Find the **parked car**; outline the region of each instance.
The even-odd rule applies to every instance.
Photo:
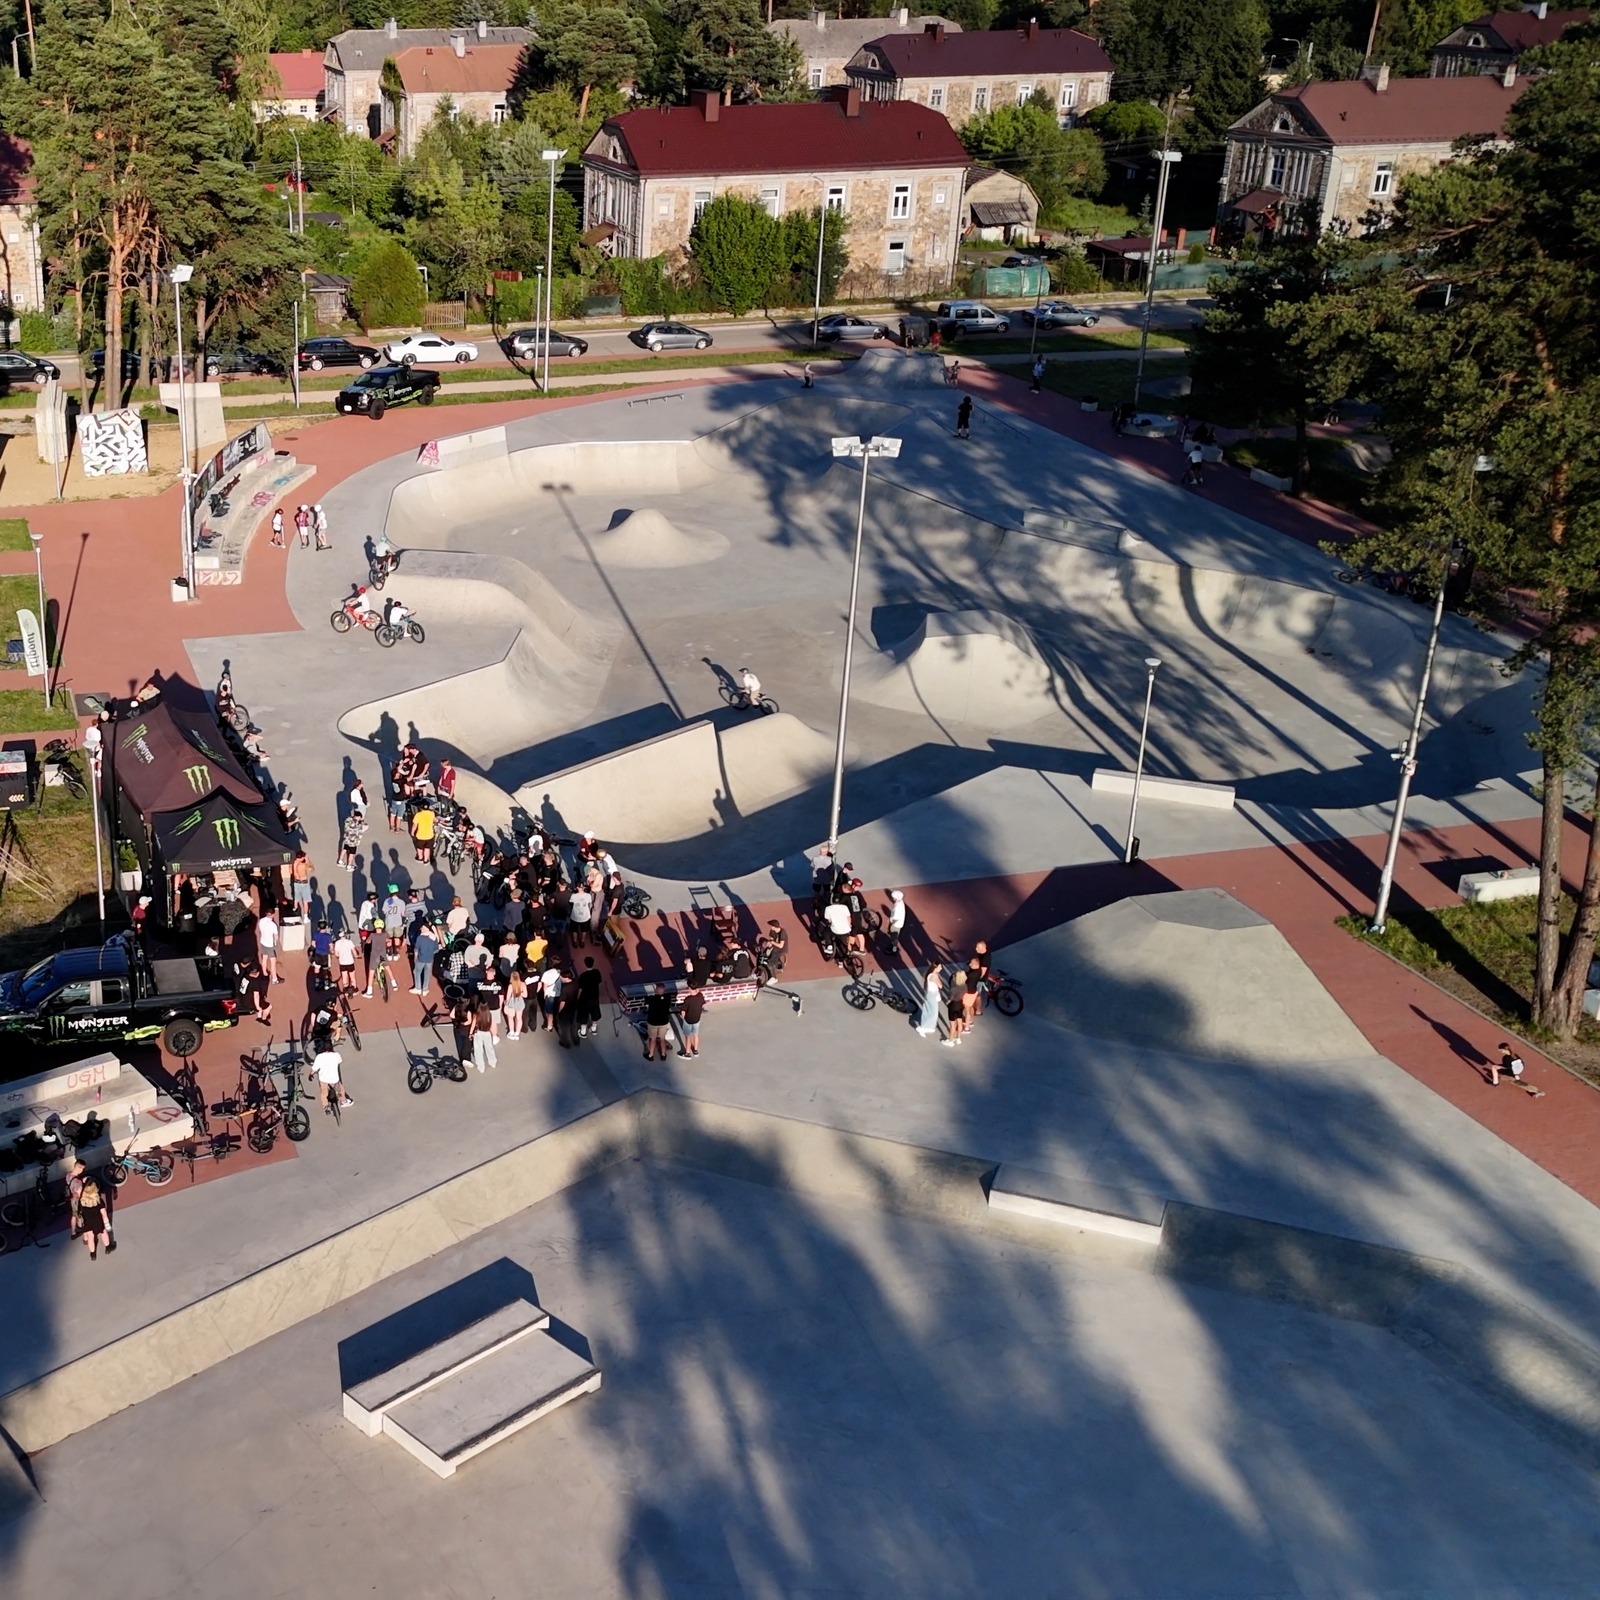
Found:
[[[139,380],[142,376],[142,361],[138,353],[124,348],[121,354],[121,368],[124,381]],[[90,378],[97,381],[104,377],[105,361],[105,350],[101,348],[90,351],[87,361],[87,368]]]
[[[1039,328],[1068,327],[1075,326],[1092,327],[1099,321],[1098,314],[1059,300],[1048,300],[1040,303],[1037,308],[1025,308],[1017,313],[1020,317],[1036,322]]]
[[[366,370],[377,364],[380,358],[378,350],[373,347],[354,344],[341,337],[327,336],[309,339],[303,342],[298,351],[298,363],[301,369],[320,370],[326,367],[358,366]]]
[[[282,360],[277,356],[249,350],[242,347],[222,348],[208,347],[205,356],[205,377],[209,379],[225,375],[283,375],[285,370]]]
[[[398,363],[466,363],[478,360],[478,347],[475,343],[454,340],[438,333],[420,332],[390,341],[383,346],[382,353],[386,361]]]
[[[1037,255],[1019,254],[1012,254],[1004,258],[1002,264],[1003,268],[1016,268],[1039,265],[1043,265],[1043,258]]]
[[[653,352],[665,349],[693,348],[704,350],[714,343],[710,334],[681,323],[664,321],[647,324],[630,332],[629,337],[635,343]]]
[[[28,355],[20,350],[0,350],[0,392],[8,392],[30,384],[41,386],[49,380],[60,377],[60,370],[55,364],[45,359]]]
[[[980,302],[964,300],[940,303],[936,315],[936,320],[943,334],[948,337],[958,334],[967,335],[975,333],[1006,333],[1010,328],[1009,318]]]
[[[850,314],[839,313],[822,318],[818,325],[818,338],[824,341],[834,341],[842,339],[879,339],[888,337],[888,331],[882,324]]]
[[[506,356],[522,359],[529,359],[543,355],[545,343],[544,330],[537,328],[521,328],[508,331],[499,343]],[[548,336],[550,354],[554,357],[564,356],[575,357],[584,355],[589,347],[588,341],[552,328]]]
[[[414,400],[421,405],[431,405],[440,384],[439,375],[431,371],[419,370],[408,363],[373,368],[338,393],[335,403],[337,412],[344,414],[365,414],[375,419],[382,417],[388,408]]]

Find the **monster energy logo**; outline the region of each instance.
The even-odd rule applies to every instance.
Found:
[[[173,831],[174,835],[183,835],[197,827],[204,820],[202,811],[196,809],[181,819],[179,823],[175,825]]]
[[[212,824],[220,847],[227,850],[237,849],[241,841],[241,829],[238,819],[233,817],[221,817],[213,820]]]
[[[202,795],[208,792],[211,786],[209,780],[209,767],[202,763],[183,769],[184,775],[190,784],[192,791],[198,795]]]
[[[124,749],[129,748],[147,735],[147,725],[140,723],[133,728],[124,738],[122,742]]]

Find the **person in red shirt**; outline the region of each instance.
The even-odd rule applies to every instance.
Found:
[[[441,757],[436,785],[437,793],[440,797],[453,800],[456,783],[456,770],[448,757]]]

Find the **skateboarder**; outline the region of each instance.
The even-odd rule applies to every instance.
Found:
[[[971,395],[964,395],[958,408],[956,423],[956,437],[965,440],[970,439],[970,426],[973,409],[973,401]]]

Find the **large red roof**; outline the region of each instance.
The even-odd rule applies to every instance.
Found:
[[[1279,101],[1296,101],[1333,144],[1448,143],[1466,136],[1502,134],[1508,112],[1528,84],[1523,79],[1508,89],[1497,75],[1460,77],[1390,78],[1381,92],[1366,80],[1319,81],[1281,92],[1273,98]]]
[[[1096,40],[1075,29],[1014,29],[969,31],[937,37],[933,32],[885,35],[865,47],[884,59],[896,78],[1023,77],[1065,73],[1110,73],[1113,64]]]
[[[303,50],[296,52],[272,52],[269,58],[281,86],[281,94],[273,94],[269,87],[268,99],[311,99],[324,90],[324,64],[322,51]]]
[[[1519,52],[1559,40],[1568,26],[1586,22],[1590,14],[1588,10],[1547,10],[1543,18],[1534,11],[1502,11],[1480,17],[1463,27],[1490,30],[1510,48]]]
[[[969,156],[942,114],[911,102],[862,102],[857,116],[849,116],[839,100],[723,106],[709,122],[700,106],[639,109],[608,119],[600,132],[615,134],[641,176],[697,175],[971,165]]]
[[[0,204],[33,204],[36,182],[32,172],[32,158],[31,145],[25,140],[8,133],[0,132]]]

